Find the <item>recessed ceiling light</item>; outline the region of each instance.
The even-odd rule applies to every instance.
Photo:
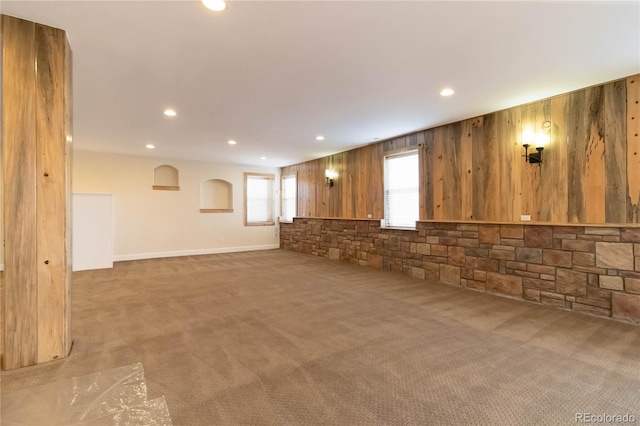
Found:
[[[228,143],[230,145],[236,145],[237,143],[237,142],[233,140],[229,140]]]
[[[325,137],[321,135],[318,135],[316,138],[317,141],[321,141],[325,140]]]
[[[449,88],[445,88],[440,92],[441,96],[450,96],[454,94],[455,93],[453,89]]]
[[[156,147],[152,144],[148,144],[144,146],[148,149],[153,149]]]
[[[259,158],[262,160],[266,160],[267,158],[268,157],[263,157],[265,156]]]
[[[225,9],[226,8],[226,4],[224,0],[202,0],[203,5],[207,8],[214,11],[221,11]]]
[[[167,109],[163,111],[163,113],[165,116],[174,117],[177,115],[176,111],[172,109]]]

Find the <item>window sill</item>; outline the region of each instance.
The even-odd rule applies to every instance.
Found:
[[[401,227],[393,226],[389,227],[385,226],[381,226],[380,230],[393,230],[412,231],[417,231],[417,228],[415,227]]]

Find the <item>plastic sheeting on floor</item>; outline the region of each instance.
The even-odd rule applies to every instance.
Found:
[[[143,367],[141,363],[122,367],[4,394],[2,398],[2,426],[64,425],[91,426],[172,425],[168,408],[164,397],[148,400]]]

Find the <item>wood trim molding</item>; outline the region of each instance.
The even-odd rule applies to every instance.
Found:
[[[233,209],[200,209],[200,213],[231,213],[235,210]]]
[[[157,185],[153,185],[152,188],[154,190],[163,190],[178,191],[180,190],[180,186],[173,186]]]

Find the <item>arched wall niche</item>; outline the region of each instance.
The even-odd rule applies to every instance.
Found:
[[[219,179],[212,179],[201,182],[201,196],[200,213],[220,213],[233,212],[233,185],[229,182]]]
[[[179,170],[171,165],[164,164],[159,166],[155,167],[154,172],[154,179],[153,190],[172,190],[176,191],[180,190],[179,181]]]

